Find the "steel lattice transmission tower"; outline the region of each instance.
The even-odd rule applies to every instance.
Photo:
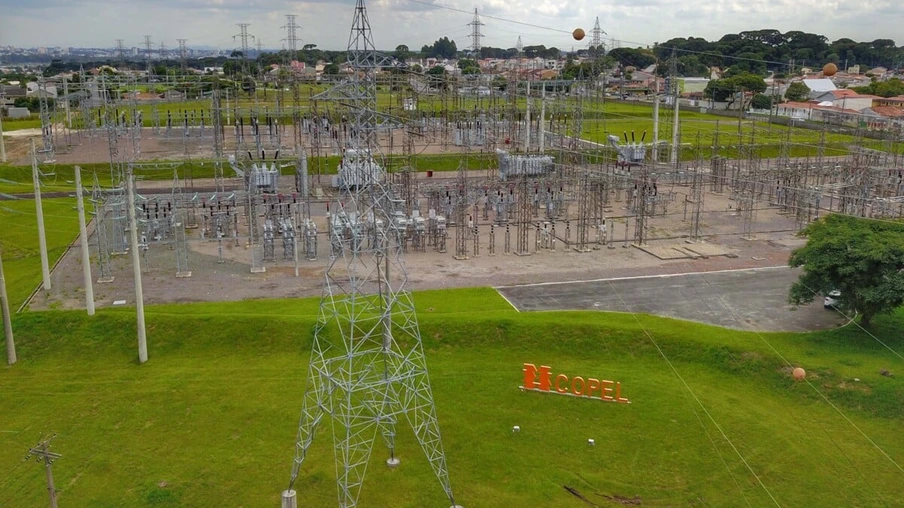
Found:
[[[379,164],[378,130],[393,126],[386,116],[377,113],[375,72],[380,68],[394,65],[394,59],[376,52],[364,2],[357,0],[348,46],[348,62],[353,71],[347,81],[317,96],[318,100],[333,100],[348,110],[350,140],[340,168],[342,194],[330,205],[329,234],[333,255],[328,268],[314,338],[289,487],[283,494],[284,506],[294,506],[295,482],[318,427],[327,419],[332,423],[339,507],[356,507],[374,443],[380,435],[388,448],[390,468],[400,463],[395,456],[396,425],[407,419],[449,501],[455,506],[416,314],[401,251],[403,229],[396,226],[394,211],[404,211],[405,202],[396,196]]]
[[[118,57],[119,64],[122,66],[124,62],[124,45],[123,47],[124,39],[116,39],[116,46]]]
[[[477,9],[475,7],[473,20],[468,24],[472,29],[470,37],[471,39],[471,50],[479,59],[481,48],[481,38],[484,36],[481,32],[481,27],[486,25],[480,20]]]
[[[286,29],[287,33],[287,37],[283,40],[286,42],[287,50],[290,51],[293,59],[297,57],[297,41],[298,43],[297,32],[299,28],[296,22],[297,15],[286,15],[287,23],[282,28]]]
[[[153,43],[150,35],[145,35],[144,37],[145,53],[146,65],[146,69],[150,75],[151,73],[152,46]]]
[[[233,35],[234,42],[237,38],[240,44],[239,49],[242,55],[243,67],[244,69],[244,63],[250,50],[249,39],[255,39],[255,37],[248,32],[249,23],[238,23],[240,30],[239,34]]]
[[[177,39],[179,51],[180,66],[184,72],[186,65],[187,53],[187,49],[186,45],[187,39]]]
[[[599,48],[603,44],[602,40],[602,36],[607,34],[601,29],[598,16],[595,21],[595,25],[591,32],[591,42],[590,44],[592,48]]]

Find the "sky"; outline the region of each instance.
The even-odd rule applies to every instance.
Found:
[[[667,0],[483,0],[476,4],[460,0],[365,0],[376,47],[388,51],[403,43],[415,50],[446,35],[461,48],[470,47],[469,26],[475,7],[482,16],[483,46],[514,48],[520,35],[524,45],[542,45],[564,49],[579,49],[588,45],[589,37],[578,43],[569,34],[579,27],[589,34],[598,16],[606,44],[634,47],[665,41],[674,37],[701,37],[713,41],[728,33],[765,28],[819,33],[833,40],[845,37],[864,42],[886,37],[904,45],[895,38],[904,16],[904,2],[897,0],[712,0],[702,3]],[[231,51],[240,44],[232,37],[240,31],[236,23],[250,23],[248,31],[268,49],[282,49],[287,14],[297,15],[299,45],[311,43],[322,49],[346,49],[354,11],[354,0],[317,0],[309,1],[259,0],[0,0],[0,46],[37,47],[114,47],[117,39],[123,39],[126,47],[142,47],[145,35],[150,35],[156,48],[162,42],[169,48],[177,47],[177,39],[186,38],[188,47],[203,46]],[[526,26],[511,21],[536,25]]]

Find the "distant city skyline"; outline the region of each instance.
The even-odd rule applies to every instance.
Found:
[[[470,45],[468,24],[476,6],[484,21],[482,45],[505,48],[514,47],[520,35],[524,45],[542,45],[568,50],[586,47],[595,18],[599,18],[607,46],[611,39],[622,41],[620,46],[650,45],[676,37],[700,37],[713,41],[727,33],[772,28],[785,32],[793,30],[822,34],[832,40],[848,38],[860,41],[895,38],[904,15],[904,4],[887,0],[859,3],[849,0],[836,0],[830,9],[820,0],[799,0],[783,2],[721,0],[678,6],[665,0],[491,0],[479,5],[458,0],[373,0],[366,3],[377,48],[388,50],[405,43],[414,51],[446,35],[462,50]],[[179,38],[187,39],[188,47],[206,47],[228,51],[240,45],[231,37],[240,31],[236,23],[250,23],[249,32],[269,50],[283,48],[285,14],[297,14],[299,48],[311,42],[322,49],[341,50],[346,48],[355,3],[351,0],[290,2],[283,0],[259,0],[251,3],[237,0],[201,0],[116,2],[112,0],[29,0],[0,0],[0,46],[37,47],[115,47],[115,39],[123,39],[125,48],[143,47],[143,35],[150,34],[156,49],[162,41],[171,49]],[[578,43],[569,34],[576,28],[583,28],[589,36]],[[512,23],[501,19],[537,25],[533,27]]]

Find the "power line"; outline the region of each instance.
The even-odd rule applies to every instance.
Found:
[[[55,434],[49,438],[44,439],[37,445],[29,449],[28,453],[25,457],[26,461],[34,456],[37,462],[43,462],[45,467],[46,474],[51,508],[57,508],[57,504],[56,500],[57,492],[54,486],[54,481],[52,471],[52,463],[57,459],[62,457],[62,455],[50,451],[50,442],[57,436]]]

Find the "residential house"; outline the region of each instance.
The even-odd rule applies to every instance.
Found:
[[[49,84],[45,83],[42,87],[38,82],[30,82],[26,84],[27,89],[26,94],[27,97],[42,97],[46,99],[55,99],[57,96],[57,89],[56,85]]]
[[[880,97],[869,95],[862,95],[852,90],[846,89],[840,89],[825,92],[814,96],[811,92],[811,97],[818,103],[830,103],[834,106],[844,109],[849,109],[859,111],[873,106],[873,100]]]
[[[802,82],[810,89],[810,98],[815,99],[817,95],[830,91],[837,90],[837,88],[832,80],[828,79],[803,79]]]
[[[832,105],[822,104],[815,102],[789,102],[776,105],[776,115],[789,117],[799,120],[826,121],[837,124],[854,123],[860,118],[860,111],[852,109],[848,109]]]
[[[890,106],[877,106],[862,110],[862,117],[866,124],[867,128],[875,130],[885,130],[891,128],[899,130],[904,126],[904,109]]]
[[[10,106],[14,105],[16,99],[22,98],[26,98],[26,90],[18,86],[12,86],[0,85],[0,106]]]
[[[887,98],[881,97],[874,98],[871,106],[876,107],[883,107],[887,106],[899,108],[904,108],[904,95],[899,95],[899,96]]]

